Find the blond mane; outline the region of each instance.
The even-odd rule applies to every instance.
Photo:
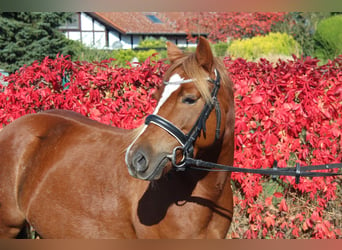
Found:
[[[196,87],[200,93],[203,98],[208,102],[212,101],[209,85],[207,81],[208,74],[198,63],[195,53],[184,53],[183,57],[177,60],[171,65],[167,71],[164,76],[164,80],[169,79],[174,72],[178,70],[182,69],[187,76],[191,79],[195,80],[194,82]],[[229,77],[228,77],[226,68],[224,66],[222,61],[214,57],[213,69],[216,69],[220,75],[221,79],[220,84],[224,87],[228,87],[228,88],[232,87],[232,83]]]

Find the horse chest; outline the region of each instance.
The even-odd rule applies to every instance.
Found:
[[[182,197],[180,193],[170,191],[166,196],[162,189],[155,188],[153,189],[147,189],[145,193],[137,199],[137,203],[132,206],[132,221],[136,234],[137,238],[206,238],[207,229],[213,218],[213,214],[215,211],[216,203],[202,195],[195,193]]]
[[[139,214],[139,209],[136,216],[134,225],[137,238],[205,238],[206,234],[207,228],[212,218],[212,211],[208,208],[191,202],[181,201],[176,204],[172,204],[166,211],[159,207],[159,211],[156,205],[156,209],[151,208],[150,212],[143,214]]]

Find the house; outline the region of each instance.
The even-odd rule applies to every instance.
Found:
[[[183,21],[189,13],[183,12],[79,12],[74,14],[73,20],[60,28],[67,38],[80,41],[84,44],[88,46],[100,49],[133,49],[137,47],[140,41],[148,37],[153,37],[157,39],[163,37],[181,47],[195,46],[195,44],[187,40],[188,33],[184,27]],[[190,32],[194,35],[208,36],[206,32]]]

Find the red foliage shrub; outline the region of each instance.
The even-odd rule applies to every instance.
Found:
[[[186,30],[199,30],[202,32],[208,32],[208,38],[213,41],[226,41],[228,37],[231,38],[243,38],[252,37],[256,35],[263,35],[270,32],[272,24],[283,21],[285,12],[211,12],[201,12],[194,14],[190,12],[186,19],[181,21],[183,22],[178,25]],[[189,33],[189,37],[191,40],[190,33]]]
[[[274,160],[278,161],[280,166],[284,167],[291,163],[298,162],[303,165],[341,162],[342,158],[341,152],[342,148],[341,132],[342,120],[340,110],[342,110],[342,56],[324,66],[317,66],[317,60],[311,58],[301,59],[295,58],[290,62],[280,61],[275,66],[264,59],[258,63],[248,62],[241,59],[234,61],[226,60],[226,65],[235,83],[236,111],[236,142],[235,163],[239,166],[251,166],[257,168],[271,166]],[[316,192],[329,182],[332,186],[327,189],[326,197],[333,198],[331,193],[336,187],[331,181],[333,177],[324,178],[316,178],[312,181],[305,180],[296,186],[300,191],[310,191],[313,199]],[[294,185],[294,177],[283,177],[283,179]],[[254,194],[258,195],[261,190],[253,188]]]
[[[118,68],[109,66],[110,60],[95,63],[81,62],[72,62],[68,57],[59,56],[54,60],[46,58],[41,62],[35,62],[31,65],[23,68],[4,79],[10,83],[8,87],[3,88],[0,94],[0,124],[6,125],[15,119],[25,114],[38,112],[42,110],[55,109],[64,109],[73,110],[98,121],[115,126],[130,129],[138,126],[143,122],[142,118],[147,114],[152,112],[155,106],[155,101],[151,97],[151,90],[157,85],[161,83],[161,77],[166,67],[161,61],[151,64],[148,60],[138,67],[124,68]]]
[[[280,61],[275,65],[263,59],[259,63],[247,62],[241,59],[233,61],[226,59],[225,63],[235,84],[236,118],[236,140],[235,165],[240,167],[267,168],[271,166],[274,160],[278,160],[279,166],[284,167],[299,162],[301,166],[342,162],[342,119],[341,115],[342,105],[342,55],[336,59],[323,66],[317,66],[318,60],[310,58],[294,58],[291,62]],[[336,199],[336,191],[338,184],[336,177],[316,178],[308,179],[303,177],[297,186],[293,177],[279,177],[284,190],[293,188],[316,204],[316,211],[312,212],[315,216],[316,225],[310,236],[314,238],[335,238],[340,232],[327,221],[322,222],[322,214],[329,201]],[[263,190],[263,182],[270,180],[259,175],[249,174],[245,175],[233,173],[233,179],[239,183],[244,193],[244,199],[238,201],[241,207],[255,208],[256,199]],[[300,227],[296,217],[278,225],[279,230],[273,237],[284,238],[284,233],[280,234],[281,231],[292,229],[292,237],[299,237],[299,231],[305,232],[308,228]],[[266,231],[273,222],[268,215],[263,219],[249,221],[256,227],[248,229],[244,236],[248,238],[255,238],[259,236],[258,231],[262,230],[262,225],[266,225]],[[280,213],[272,213],[278,216],[289,211],[288,205],[284,199],[277,203]],[[250,216],[266,212],[267,205],[263,204],[264,211],[247,211]],[[307,219],[311,214],[305,214]],[[273,196],[279,195],[276,191]],[[263,237],[267,234],[264,230]]]
[[[342,55],[325,65],[319,67],[315,58],[295,58],[291,61],[279,61],[276,65],[262,59],[259,63],[249,62],[239,59],[233,61],[226,57],[224,62],[235,85],[236,119],[236,138],[235,167],[270,168],[275,159],[279,162],[281,168],[298,162],[302,165],[342,162],[342,119],[341,115],[342,105]],[[109,66],[110,61],[91,63],[70,61],[68,57],[58,56],[54,60],[46,58],[41,62],[36,62],[3,79],[9,83],[9,87],[0,87],[0,123],[3,127],[22,115],[49,109],[66,109],[73,110],[91,118],[110,125],[129,129],[139,126],[146,114],[152,113],[157,102],[150,97],[154,88],[161,83],[161,78],[167,67],[162,61],[154,62],[147,61],[135,67],[128,69]],[[234,237],[255,238],[282,238],[287,237],[296,238],[305,233],[314,238],[337,238],[342,232],[323,216],[328,203],[336,199],[336,192],[340,178],[334,177],[302,179],[297,186],[293,177],[279,177],[279,190],[270,190],[265,184],[271,179],[254,174],[242,174],[232,173],[235,187],[241,188],[242,198],[234,197],[234,203],[247,213],[249,228],[242,232],[233,232]],[[299,195],[307,198],[305,205],[311,204],[315,208],[308,213],[302,210],[296,211],[295,215],[289,214],[295,205],[284,199],[289,196],[293,190]],[[257,199],[260,194],[267,191],[267,196],[261,201]]]

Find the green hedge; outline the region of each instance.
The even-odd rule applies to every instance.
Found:
[[[167,39],[163,37],[157,39],[153,37],[148,37],[143,40],[140,41],[138,47],[141,48],[164,48],[166,47],[166,43]]]
[[[331,17],[330,17],[323,20],[318,23],[314,38],[317,43],[315,54],[318,58],[327,59],[333,59],[338,56],[342,54],[342,15],[336,15]]]
[[[100,61],[105,60],[112,57],[114,53],[110,50],[102,50],[88,47],[84,45],[80,42],[78,41],[74,41],[70,40],[70,48],[74,53],[71,58],[74,61],[85,61],[89,62]]]
[[[224,56],[226,55],[229,44],[226,42],[219,42],[217,43],[212,45],[212,49],[213,49],[215,55],[221,57],[219,56]]]
[[[100,61],[111,58],[117,59],[110,64],[115,65],[119,67],[127,67],[129,62],[131,62],[135,57],[140,62],[144,62],[148,57],[152,57],[153,60],[158,60],[162,58],[166,58],[166,44],[165,45],[166,39],[160,39],[148,38],[140,42],[137,50],[126,49],[114,50],[103,50],[91,48],[85,46],[77,41],[72,41],[72,50],[76,53],[71,59],[75,60],[91,62],[96,61]],[[157,50],[152,48],[165,48],[165,49],[161,50]]]
[[[270,33],[265,36],[257,36],[249,39],[239,40],[233,40],[228,49],[228,53],[232,58],[236,58],[240,57],[250,61],[254,61],[260,58],[274,59],[272,57],[290,57],[293,53],[297,56],[301,55],[302,51],[301,46],[295,41],[293,37],[285,33]]]
[[[271,28],[271,32],[275,32],[286,33],[292,36],[301,46],[304,56],[313,56],[315,51],[316,43],[314,39],[314,35],[317,25],[320,21],[334,14],[330,12],[288,12],[284,17],[284,21],[274,23]]]

